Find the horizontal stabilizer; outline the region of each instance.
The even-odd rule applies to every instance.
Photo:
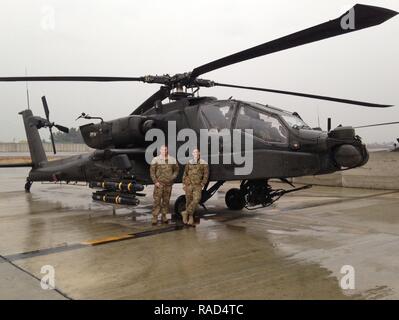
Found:
[[[23,163],[0,163],[0,168],[5,168],[22,167],[33,167],[33,163],[31,162],[27,162]]]

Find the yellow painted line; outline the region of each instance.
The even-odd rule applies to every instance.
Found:
[[[117,236],[113,236],[97,239],[93,240],[89,240],[81,242],[81,244],[86,245],[92,245],[92,246],[109,243],[112,242],[124,240],[134,238],[134,235],[126,234],[125,235]]]

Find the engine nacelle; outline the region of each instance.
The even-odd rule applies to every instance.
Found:
[[[110,147],[120,148],[121,147],[136,147],[145,145],[145,133],[150,129],[156,127],[156,123],[154,120],[141,116],[134,115],[110,121],[106,121],[94,124],[90,123],[79,127],[85,142],[89,147],[97,149],[104,149]]]
[[[355,131],[353,127],[345,126],[347,127],[338,127],[328,133],[328,135],[330,138],[342,140],[353,140],[355,137]]]

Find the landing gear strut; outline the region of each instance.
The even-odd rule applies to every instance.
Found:
[[[33,181],[32,181],[27,178],[26,182],[24,187],[26,192],[30,192],[30,189],[33,183]]]
[[[208,189],[209,183],[210,182],[207,183],[202,191],[202,195],[201,200],[199,204],[203,207],[206,208],[204,204],[208,200],[214,195],[219,188],[223,185],[225,181],[217,181],[213,186]],[[185,195],[181,195],[176,199],[174,207],[174,219],[181,219],[181,214],[186,208],[186,200]]]
[[[257,209],[263,207],[267,207],[271,205],[278,200],[285,194],[301,190],[311,188],[310,184],[305,186],[288,190],[280,189],[274,189],[268,184],[268,180],[246,180],[242,181],[239,189],[234,188],[229,190],[226,194],[225,201],[228,208],[232,210],[240,210],[244,208],[251,210]],[[282,181],[286,182],[293,186],[293,185],[283,178]]]
[[[268,180],[243,180],[241,183],[240,188],[233,188],[228,191],[225,196],[225,202],[227,207],[231,210],[241,210],[245,208],[249,210],[253,210],[264,207],[268,207],[281,198],[283,195],[297,191],[307,189],[311,187],[311,185],[306,185],[301,187],[295,188],[295,186],[283,177],[281,180],[294,188],[288,190],[282,189],[274,189],[268,184]],[[226,181],[218,181],[213,186],[208,189],[208,184],[204,187],[200,204],[205,208],[205,202],[210,199],[223,184]],[[181,213],[186,209],[186,199],[183,194],[176,199],[174,209],[174,219],[181,219]]]

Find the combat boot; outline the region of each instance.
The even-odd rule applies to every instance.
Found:
[[[187,224],[192,227],[195,227],[194,217],[191,213],[191,215],[189,215],[189,220]]]
[[[152,225],[157,225],[158,219],[158,217],[157,216],[153,216],[152,219]]]
[[[167,218],[166,214],[163,214],[162,217],[162,223],[164,224],[168,224],[169,222],[168,218]]]
[[[188,215],[186,211],[184,211],[181,213],[182,219],[182,221],[185,226],[188,222]]]

